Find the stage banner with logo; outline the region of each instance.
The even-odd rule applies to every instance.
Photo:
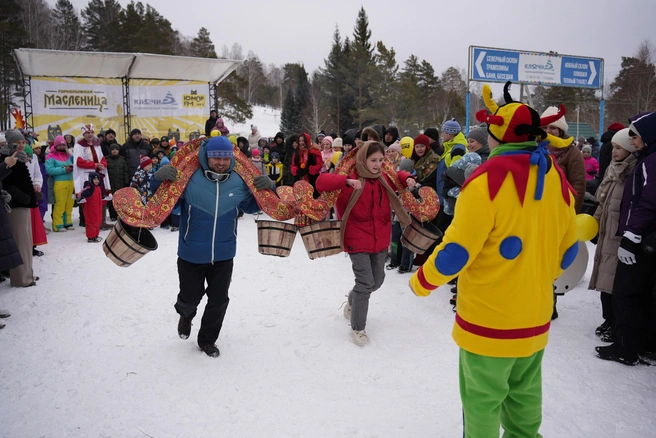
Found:
[[[131,123],[132,128],[139,128],[143,134],[152,138],[164,136],[175,137],[177,141],[185,142],[204,133],[205,122],[209,115],[208,83],[189,81],[133,80],[130,80],[130,101]]]
[[[123,93],[121,79],[31,77],[33,117],[32,123],[41,141],[52,141],[58,134],[70,134],[80,139],[82,125],[89,123],[94,125],[97,134],[110,128],[117,132],[117,141],[124,142],[130,133],[124,132]],[[183,142],[204,133],[204,124],[209,115],[208,83],[188,81],[130,80],[130,101],[131,127],[140,129],[143,135],[151,137],[159,137],[167,135]]]
[[[87,123],[94,124],[97,133],[104,129],[113,128],[121,139],[123,135],[123,101],[121,80],[115,79],[31,77],[33,116],[32,122],[40,141],[54,140],[58,134],[70,134],[77,138],[81,137],[81,126]]]

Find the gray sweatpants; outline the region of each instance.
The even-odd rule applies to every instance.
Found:
[[[364,330],[366,325],[367,316],[368,312],[369,300],[371,293],[379,289],[383,283],[385,276],[384,264],[387,258],[387,249],[376,253],[357,253],[349,254],[352,264],[353,271],[355,276],[355,285],[349,294],[348,299],[351,309],[351,326],[353,330]]]

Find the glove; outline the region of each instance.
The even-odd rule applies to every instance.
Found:
[[[36,192],[35,195],[36,193],[36,198],[37,202],[41,202],[39,201],[43,200],[44,196],[42,192]]]
[[[636,263],[636,257],[635,255],[639,249],[639,245],[641,240],[641,236],[638,236],[628,231],[624,233],[624,237],[621,239],[620,246],[618,249],[618,257],[621,262],[628,265],[632,265]]]
[[[12,154],[11,150],[8,144],[6,144],[0,148],[0,154],[7,156],[13,155]]]
[[[73,169],[73,166],[67,166],[66,165],[65,170],[67,173],[72,173]]]
[[[177,181],[177,170],[173,166],[169,165],[165,165],[155,172],[153,176],[159,181],[166,181],[168,180],[173,181]]]
[[[307,175],[309,171],[307,168],[298,168],[297,171],[296,176],[301,177]]]
[[[4,190],[3,189],[0,193],[0,197],[5,204],[9,204],[10,203],[12,199],[11,194]]]
[[[17,151],[15,156],[18,162],[25,163],[27,159],[27,154],[23,151],[19,151],[18,153]]]
[[[274,181],[272,181],[269,177],[264,175],[259,175],[261,176],[256,176],[254,179],[254,184],[256,189],[259,190],[270,190],[275,191],[276,186]]]

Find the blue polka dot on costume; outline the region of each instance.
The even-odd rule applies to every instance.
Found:
[[[573,263],[577,256],[579,248],[578,243],[579,242],[575,242],[564,254],[561,264],[561,269],[565,270]]]
[[[437,269],[442,275],[449,276],[454,275],[461,271],[467,263],[469,259],[468,251],[462,246],[456,243],[448,243],[437,255],[435,261],[435,265]]]
[[[520,238],[516,236],[511,236],[504,239],[500,245],[500,253],[502,257],[508,260],[513,260],[521,253],[522,249],[522,242]]]

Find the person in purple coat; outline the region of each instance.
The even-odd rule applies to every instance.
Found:
[[[615,338],[610,346],[596,347],[597,355],[601,359],[614,361],[629,365],[635,365],[640,362],[656,366],[656,317],[653,313],[653,292],[656,285],[656,250],[656,137],[656,111],[639,115],[630,119],[629,134],[638,162],[626,181],[620,209],[619,225],[617,235],[622,237],[618,253],[619,260],[613,285],[613,309],[616,319],[613,331]]]

